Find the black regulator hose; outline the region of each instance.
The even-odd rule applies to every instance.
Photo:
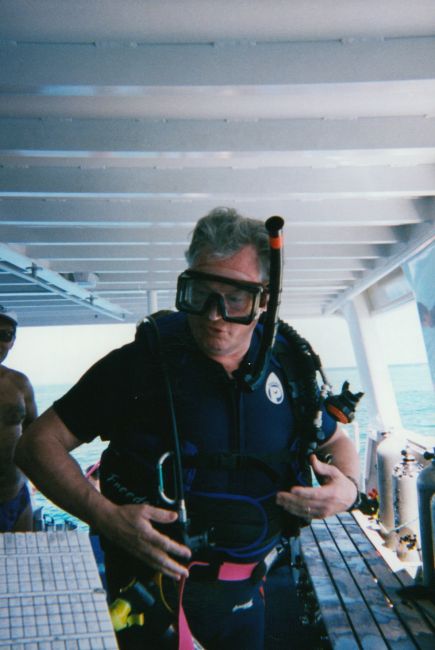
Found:
[[[168,402],[168,413],[170,417],[170,425],[173,460],[175,495],[175,499],[179,516],[179,522],[182,527],[186,525],[187,519],[185,504],[183,475],[182,468],[182,459],[180,443],[172,391],[167,364],[162,352],[162,348],[160,332],[155,320],[151,315],[146,318],[153,330],[157,345],[156,347],[159,357],[159,361]]]
[[[278,326],[278,313],[281,299],[282,283],[283,255],[283,236],[282,231],[284,224],[284,219],[279,216],[272,216],[265,222],[265,226],[269,234],[270,258],[269,299],[263,325],[263,332],[259,351],[251,372],[246,372],[242,380],[246,387],[253,391],[261,384],[275,340]]]
[[[195,535],[190,535],[190,522],[187,513],[184,489],[182,457],[180,438],[178,430],[174,401],[168,367],[163,352],[160,332],[155,319],[151,316],[147,316],[147,320],[153,330],[157,345],[156,346],[166,394],[168,402],[168,411],[170,418],[170,441],[172,450],[163,456],[161,460],[166,456],[172,456],[173,464],[172,462],[174,480],[175,496],[173,499],[168,499],[164,494],[160,493],[167,503],[171,503],[176,506],[177,511],[182,543],[186,545],[194,552],[211,545],[209,538],[209,532],[205,531]],[[159,472],[163,471],[160,463]]]

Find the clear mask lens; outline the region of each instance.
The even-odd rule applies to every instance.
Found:
[[[205,313],[214,306],[219,312],[222,318],[227,321],[248,324],[252,322],[257,316],[261,297],[265,288],[259,284],[242,282],[209,274],[188,270],[181,274],[178,279],[176,307],[181,311],[199,315]]]

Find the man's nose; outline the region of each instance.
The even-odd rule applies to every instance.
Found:
[[[208,320],[215,321],[220,319],[221,318],[220,311],[219,309],[216,301],[213,301],[210,305],[207,311],[207,316]]]
[[[215,321],[221,319],[220,307],[218,303],[218,300],[216,296],[210,296],[206,310],[206,316],[208,320]]]

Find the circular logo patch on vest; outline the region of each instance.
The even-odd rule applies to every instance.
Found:
[[[284,393],[282,385],[280,380],[277,375],[273,372],[271,372],[268,377],[266,383],[265,389],[267,397],[271,402],[275,404],[279,404],[283,402],[284,397]]]

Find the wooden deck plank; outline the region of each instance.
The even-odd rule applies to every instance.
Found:
[[[369,608],[387,643],[398,650],[410,650],[415,648],[415,644],[410,640],[407,630],[398,618],[389,601],[379,587],[373,574],[370,573],[364,560],[346,530],[342,525],[331,526],[331,533],[343,559],[358,585],[362,597]]]
[[[422,598],[414,599],[413,602],[417,609],[421,612],[435,634],[435,602],[429,598]],[[393,572],[397,578],[401,586],[405,588],[412,587],[415,585],[415,579],[405,570],[401,570]],[[343,524],[347,529],[349,525],[354,527],[349,530],[355,531],[355,534],[359,534],[363,533],[365,538],[366,536],[371,543],[370,536],[367,531],[362,528],[359,519],[355,521],[353,516],[351,520],[343,520]],[[376,548],[372,549],[376,554]],[[343,515],[339,515],[340,519]]]
[[[381,632],[356,583],[352,574],[347,567],[337,547],[331,534],[325,523],[323,526],[316,526],[314,533],[322,555],[335,586],[339,593],[347,614],[351,622],[354,634],[361,647],[365,649],[378,650],[389,648]]]
[[[339,647],[343,650],[359,650],[360,646],[355,639],[350,622],[343,608],[342,604],[321,556],[311,528],[304,528],[301,532],[301,552],[305,563],[309,570],[310,577],[323,619],[327,627],[329,639],[334,648]]]
[[[413,580],[405,570],[393,573],[357,523],[345,522],[344,526],[367,565],[372,574],[376,577],[379,586],[391,602],[395,612],[413,639],[417,647],[426,650],[433,650],[435,646],[435,606],[430,601],[416,601],[405,597],[399,593],[403,586],[409,586],[413,584]]]
[[[404,570],[395,571],[385,561],[378,550],[351,514],[345,513],[325,520],[314,520],[310,527],[301,531],[301,551],[319,603],[319,608],[333,648],[337,650],[342,647],[341,642],[348,644],[348,648],[355,647],[374,650],[383,648],[435,650],[435,603],[428,599],[415,600],[408,597],[400,590],[414,585],[414,579]]]

